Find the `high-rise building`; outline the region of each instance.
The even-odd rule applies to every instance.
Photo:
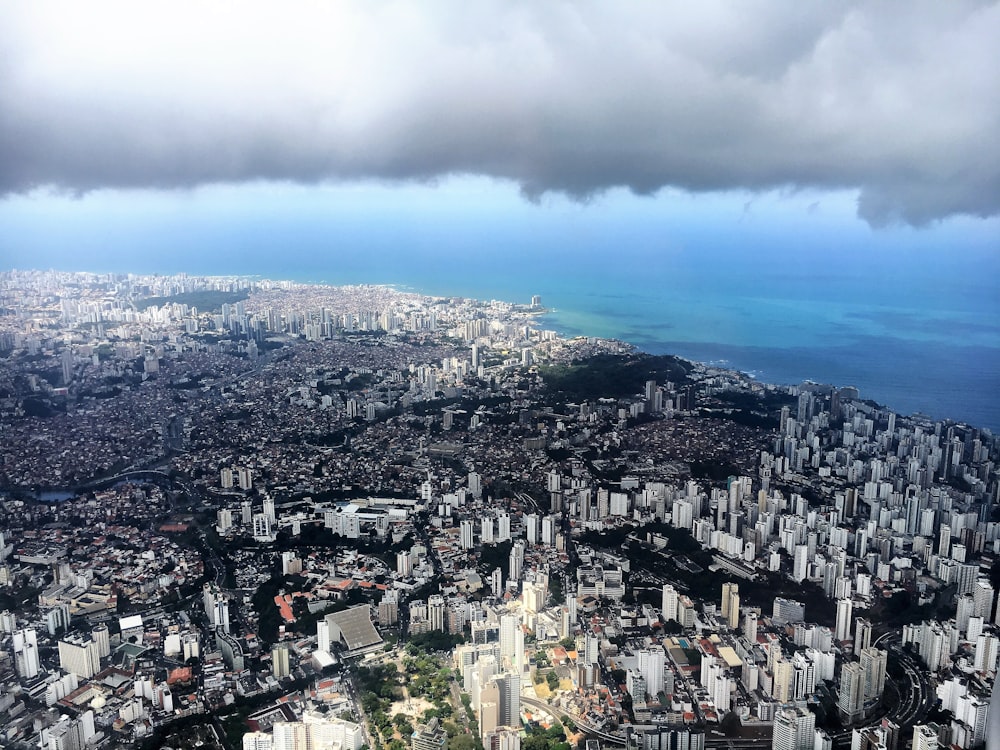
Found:
[[[645,698],[648,692],[645,680],[641,672],[629,669],[626,675],[626,690],[632,697],[634,706],[645,705]]]
[[[869,647],[861,650],[860,655],[860,665],[864,675],[864,702],[876,700],[881,696],[884,689],[886,676],[887,652],[873,647]]]
[[[842,716],[847,723],[852,723],[861,718],[863,714],[865,689],[865,674],[860,664],[856,662],[849,662],[844,664],[841,670],[839,695],[838,700],[838,707]]]
[[[794,547],[794,554],[793,577],[795,580],[800,582],[806,579],[808,575],[809,550],[807,545],[801,544]]]
[[[378,618],[380,625],[385,626],[398,624],[398,613],[399,593],[394,589],[389,589],[384,594],[382,599],[379,604],[378,613]]]
[[[664,679],[665,653],[661,647],[652,649],[646,649],[638,652],[638,669],[644,680],[647,692],[654,697],[663,690]]]
[[[410,551],[402,551],[396,553],[396,563],[397,573],[402,577],[407,577],[412,575],[413,567],[413,558]]]
[[[813,750],[815,743],[815,714],[802,707],[791,705],[784,705],[776,712],[774,720],[772,746],[773,750]]]
[[[930,723],[922,725],[916,725],[913,727],[912,740],[912,750],[936,750],[940,747],[939,740],[939,736],[941,729],[937,724]]]
[[[273,738],[270,733],[258,732],[248,732],[243,735],[242,740],[242,750],[273,750]]]
[[[468,474],[468,479],[467,484],[469,492],[474,498],[479,499],[482,495],[482,480],[481,475],[474,471]]]
[[[995,636],[985,633],[981,633],[976,640],[974,663],[975,671],[982,672],[995,672],[997,668],[998,654],[998,648],[1000,648],[1000,640]]]
[[[246,467],[238,467],[236,474],[240,489],[246,491],[252,489],[252,477],[251,470]],[[273,512],[273,500],[272,502],[272,514]],[[265,509],[266,507],[266,500],[265,502]]]
[[[0,613],[0,633],[13,633],[17,628],[17,619],[16,614],[8,610],[5,610]],[[5,540],[2,532],[0,532],[0,560],[4,557]]]
[[[785,599],[777,596],[774,600],[772,610],[772,620],[775,624],[780,625],[795,622],[802,622],[804,619],[804,605],[797,601]]]
[[[860,654],[862,650],[867,648],[871,645],[872,623],[867,619],[859,617],[855,619],[855,623],[854,654]]]
[[[588,632],[585,637],[583,660],[586,665],[594,665],[598,664],[599,654],[599,648],[600,642],[597,636]]]
[[[470,519],[460,521],[460,544],[461,548],[466,550],[474,548],[474,522]],[[492,529],[492,520],[490,523]]]
[[[446,604],[443,596],[436,594],[428,597],[428,618],[431,630],[445,632],[445,620]]]
[[[678,612],[678,607],[679,595],[676,589],[670,584],[664,584],[662,594],[662,600],[661,609],[664,620],[669,621],[679,621]]]
[[[521,745],[520,740],[520,728],[499,728],[494,731],[488,733],[484,742],[484,746],[485,750],[520,750]]]
[[[722,616],[726,621],[730,628],[735,629],[739,626],[739,614],[740,600],[738,584],[731,582],[724,582],[722,588]]]
[[[555,516],[551,515],[545,515],[541,521],[541,543],[547,546],[555,546],[555,533],[557,526],[557,520]]]
[[[511,539],[510,523],[510,516],[505,512],[501,512],[497,518],[497,534],[496,539],[498,543],[502,543]]]
[[[505,663],[512,666],[516,660],[518,634],[520,633],[523,640],[523,631],[521,631],[521,626],[519,617],[514,614],[503,614],[500,618],[500,654]]]
[[[775,700],[781,703],[791,703],[794,699],[794,680],[795,672],[793,662],[782,659],[775,662],[773,667],[772,696]]]
[[[751,610],[746,613],[743,626],[744,634],[746,641],[752,646],[757,643],[758,624],[759,618],[756,611]]]
[[[493,517],[487,517],[480,518],[480,525],[481,529],[480,534],[482,545],[494,544],[496,540],[495,533],[495,525]]]
[[[526,514],[524,518],[525,532],[525,539],[529,545],[534,545],[538,543],[539,539],[539,517],[535,514]]]
[[[33,679],[40,673],[40,664],[36,632],[32,629],[26,629],[15,631],[12,636],[15,661],[15,668],[19,676],[25,679]]]
[[[61,358],[63,381],[63,385],[68,385],[72,381],[74,366],[74,357],[71,349],[67,347],[63,352]]]
[[[203,585],[203,606],[211,627],[221,629],[225,634],[230,632],[228,595],[211,582]]]
[[[94,714],[93,710],[88,710],[75,719],[65,715],[61,716],[58,722],[41,730],[40,739],[41,747],[51,750],[78,750],[87,746],[96,737]]]
[[[411,738],[411,744],[412,750],[444,750],[447,742],[447,735],[444,729],[440,725],[437,717],[432,717],[429,721],[424,724],[417,724],[414,732]]]
[[[499,699],[498,726],[520,727],[520,705],[521,675],[508,672],[494,677],[499,693]]]
[[[988,621],[990,617],[993,603],[994,593],[993,588],[988,579],[980,578],[974,584],[972,593],[974,601],[974,608],[973,615],[982,617]]]
[[[263,513],[258,514],[254,514],[252,519],[253,525],[253,536],[255,540],[264,541],[273,541],[272,529],[273,525],[269,516]]]
[[[291,671],[290,666],[290,654],[288,644],[281,643],[274,646],[271,651],[272,663],[272,672],[275,678],[280,679],[289,675]]]
[[[893,722],[884,721],[882,725],[852,729],[851,750],[897,750],[899,729]]]
[[[107,625],[102,623],[94,627],[91,632],[91,637],[97,644],[99,657],[102,659],[109,657],[111,653],[109,629]]]
[[[942,524],[939,533],[939,546],[938,553],[940,557],[945,558],[949,556],[951,539],[951,527],[947,524]]]
[[[525,548],[524,541],[519,539],[513,545],[509,557],[509,563],[508,580],[516,582],[520,580],[524,559],[524,550]]]
[[[276,722],[272,728],[272,750],[306,750],[308,741],[306,726],[300,722]]]
[[[93,677],[100,669],[100,659],[98,645],[88,636],[73,633],[58,642],[58,649],[61,669],[86,679]]]
[[[853,607],[852,600],[845,598],[837,600],[835,637],[838,643],[851,638],[851,630]]]

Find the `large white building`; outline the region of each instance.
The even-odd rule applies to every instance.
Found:
[[[25,630],[15,631],[12,636],[15,661],[15,668],[19,676],[25,679],[32,679],[40,673],[40,666],[36,632],[32,629]]]
[[[99,645],[88,636],[77,634],[72,634],[58,642],[58,649],[61,669],[87,679],[93,677],[100,669]]]
[[[662,648],[642,650],[638,652],[638,670],[643,676],[647,692],[654,697],[663,690],[664,681],[665,653]]]
[[[815,743],[815,714],[802,707],[787,705],[777,711],[774,721],[772,746],[773,750],[813,750]]]
[[[679,621],[678,610],[679,595],[676,589],[670,584],[664,584],[662,594],[662,599],[661,610],[664,620],[669,621]]]
[[[96,732],[93,711],[89,710],[75,719],[65,715],[61,716],[59,721],[53,725],[42,729],[40,733],[40,747],[44,750],[78,750],[84,747],[94,739]]]

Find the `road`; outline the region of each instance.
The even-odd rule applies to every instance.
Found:
[[[529,698],[522,695],[520,699],[521,704],[531,706],[545,711],[560,719],[567,717],[574,722],[579,730],[608,742],[619,745],[626,745],[626,739],[624,734],[608,732],[593,726],[583,718],[570,713],[559,707],[537,699]]]
[[[929,672],[918,659],[901,648],[901,633],[897,630],[887,632],[873,641],[872,645],[886,648],[898,658],[907,678],[907,682],[898,682],[888,679],[886,689],[894,690],[899,698],[899,703],[891,713],[885,717],[879,715],[853,727],[831,735],[835,749],[850,747],[853,729],[879,725],[883,717],[887,718],[899,726],[904,736],[908,736],[909,727],[917,723],[921,723],[937,702],[937,696],[929,676]]]

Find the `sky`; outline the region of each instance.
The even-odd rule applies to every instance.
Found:
[[[497,252],[498,239],[555,257],[613,253],[593,236],[627,236],[661,254],[708,239],[717,247],[751,234],[760,240],[747,253],[800,243],[813,255],[855,242],[868,250],[908,243],[964,253],[1000,252],[1000,84],[1000,3],[976,2],[859,3],[689,2],[300,2],[36,2],[0,4],[0,266],[89,266],[126,271],[131,263],[196,260],[207,251],[237,256],[265,241],[321,254],[348,247],[379,251],[409,243],[412,253]]]

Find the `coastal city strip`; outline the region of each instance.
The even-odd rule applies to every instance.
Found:
[[[543,328],[543,304],[432,297],[381,286],[330,287],[250,278],[14,271],[0,273],[0,745],[6,748],[158,748],[508,750],[626,745],[646,750],[983,747],[998,656],[1000,440],[976,425],[897,414],[844,384],[770,385],[734,371],[668,356],[649,356],[620,341],[563,337]]]

